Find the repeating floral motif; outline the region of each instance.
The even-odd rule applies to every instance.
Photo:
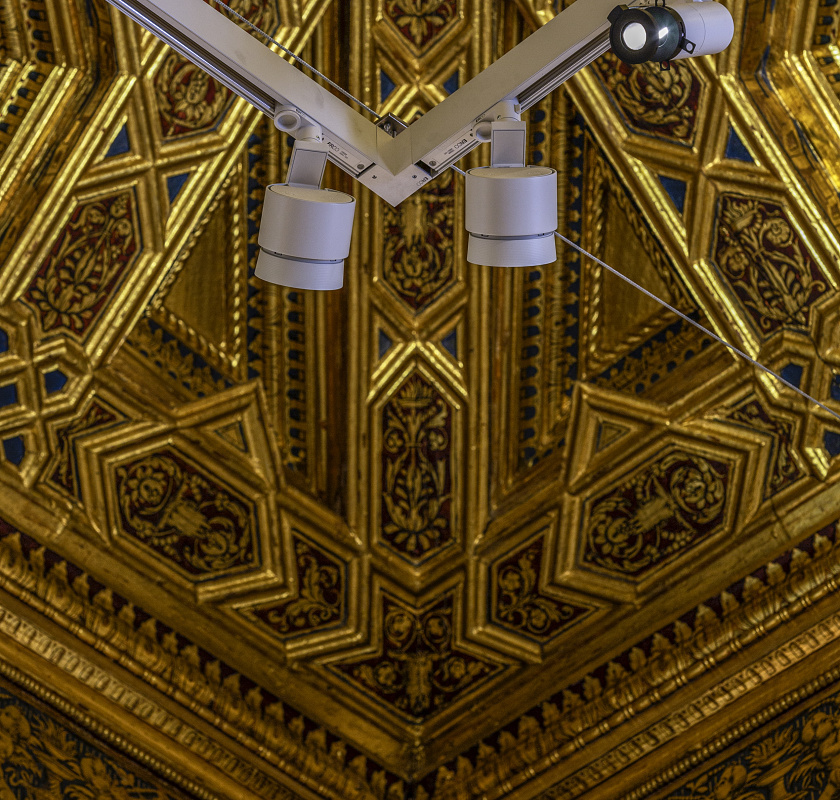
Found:
[[[163,137],[169,139],[213,129],[219,124],[233,95],[228,89],[205,72],[172,51],[165,59],[154,79],[154,87],[158,104],[160,125]],[[260,28],[269,30],[271,13],[267,3],[248,0],[231,0],[228,5]],[[205,0],[219,13],[223,13],[218,5]]]
[[[714,769],[665,796],[669,800],[762,800],[829,800],[840,795],[840,700],[836,694],[828,700],[814,707],[728,759]]]
[[[585,560],[613,571],[633,575],[641,574],[712,532],[722,522],[730,467],[726,464],[677,450],[659,459],[616,488],[593,502],[586,531]]]
[[[39,311],[42,328],[47,332],[62,329],[80,335],[85,333],[114,290],[120,278],[139,253],[141,242],[133,192],[127,191],[111,197],[89,201],[78,206],[24,296]]]
[[[203,475],[170,449],[117,469],[116,478],[122,526],[125,531],[176,564],[191,575],[200,576],[251,565],[255,562],[255,514],[245,503]]]
[[[139,777],[76,736],[49,716],[22,702],[4,690],[0,688],[0,800],[172,800],[171,794]]]
[[[496,569],[496,582],[494,594],[494,617],[497,622],[518,631],[546,640],[587,612],[587,608],[556,600],[540,593],[539,574],[545,542],[542,536],[500,563]]]
[[[773,435],[776,441],[770,455],[771,463],[771,472],[764,491],[764,499],[769,498],[796,482],[803,474],[795,460],[791,443],[794,427],[792,423],[779,420],[770,416],[761,403],[756,400],[750,400],[739,407],[728,416],[731,420],[745,424],[751,428],[765,431]]]
[[[661,138],[669,139],[688,146],[692,145],[697,132],[699,107],[702,93],[702,84],[685,61],[672,62],[670,70],[662,70],[658,64],[627,65],[620,61],[611,51],[594,62],[596,71],[630,126],[641,133]]]
[[[420,311],[432,304],[455,281],[453,246],[454,216],[454,176],[450,176],[448,180],[417,193],[396,208],[387,207],[384,212],[384,225],[385,239],[383,265],[383,279],[414,312]]]
[[[382,534],[386,542],[397,551],[412,558],[420,558],[452,541],[451,464],[452,409],[431,384],[418,374],[413,374],[383,410],[382,462],[383,486],[381,506]]]
[[[115,422],[117,418],[113,412],[105,408],[99,401],[94,401],[86,411],[67,425],[57,430],[57,442],[55,468],[49,480],[72,495],[76,493],[76,481],[73,462],[73,444],[76,437],[88,431],[100,428]]]
[[[808,328],[810,317],[810,306],[829,290],[827,282],[796,232],[782,206],[767,201],[726,194],[720,198],[717,237],[714,257],[739,298],[763,334],[767,335],[786,325],[802,328]]]
[[[408,41],[412,43],[417,50],[424,50],[453,19],[458,19],[458,0],[386,0],[384,7],[385,15]]]
[[[361,661],[339,665],[339,669],[346,675],[373,692],[382,700],[402,712],[416,718],[425,719],[449,705],[465,692],[499,671],[499,667],[459,650],[454,643],[453,599],[451,594],[426,611],[412,609],[387,596],[383,597],[383,641],[381,654]]]
[[[294,538],[298,576],[298,596],[293,600],[272,606],[254,610],[251,614],[257,619],[277,632],[284,635],[307,632],[328,626],[342,620],[344,597],[343,572],[341,566],[330,558],[322,551],[313,547],[303,540]]]

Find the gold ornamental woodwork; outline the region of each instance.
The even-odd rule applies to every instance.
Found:
[[[4,0],[0,5],[0,706],[0,798],[346,798],[392,800],[829,797],[837,788],[840,540],[840,429],[831,416],[738,360],[719,343],[565,246],[555,264],[506,271],[467,264],[462,180],[449,171],[394,209],[330,167],[326,184],[357,195],[358,210],[344,291],[314,294],[262,283],[253,275],[264,187],[283,178],[292,142],[221,85],[99,0]],[[725,1],[737,23],[735,41],[721,56],[630,68],[609,53],[528,112],[528,160],[559,172],[558,230],[840,413],[838,41],[839,11],[822,3]],[[239,0],[231,5],[373,107],[411,122],[569,4],[538,0]]]

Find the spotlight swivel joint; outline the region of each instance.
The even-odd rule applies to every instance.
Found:
[[[525,165],[526,127],[519,119],[518,106],[514,114],[512,103],[502,103],[477,125],[476,136],[491,140],[491,166],[468,170],[466,174],[466,226],[469,236],[467,260],[472,263],[487,266],[536,266],[554,262],[556,258],[555,232],[557,225],[557,175],[554,169]]]
[[[343,288],[344,260],[349,256],[355,209],[355,198],[342,192],[320,188],[329,150],[328,145],[322,141],[320,128],[295,109],[279,108],[275,116],[275,124],[281,131],[298,135],[291,156],[286,183],[270,185],[266,191],[259,236],[260,251],[255,272],[256,276],[268,282],[299,289],[329,290]]]

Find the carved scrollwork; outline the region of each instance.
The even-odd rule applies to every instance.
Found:
[[[127,191],[110,197],[83,203],[77,207],[24,297],[38,310],[44,331],[63,329],[80,335],[86,332],[116,286],[119,279],[140,249],[140,234],[133,193]]]
[[[729,468],[726,464],[683,452],[675,452],[661,459],[592,504],[586,535],[585,560],[611,570],[634,575],[638,575],[689,546],[712,531],[722,520],[726,496]]]
[[[500,624],[541,639],[547,639],[586,612],[585,608],[556,600],[543,594],[539,585],[539,572],[544,546],[544,537],[541,537],[502,562],[497,569],[494,610],[495,616]]]
[[[254,525],[251,512],[244,503],[203,476],[172,452],[165,451],[116,470],[117,488],[122,525],[124,530],[192,575],[203,575],[250,564],[254,561]]]
[[[498,667],[458,649],[454,642],[453,599],[449,596],[429,610],[422,612],[410,609],[389,598],[384,598],[383,615],[383,651],[381,656],[354,663],[339,665],[341,670],[397,709],[414,717],[425,718],[447,706],[465,691],[497,671]]]
[[[434,387],[418,374],[414,374],[403,386],[384,411],[383,450],[382,534],[389,545],[401,553],[417,558],[445,545],[452,538],[450,449],[451,445],[452,410]]]
[[[341,567],[324,553],[300,539],[295,539],[295,546],[299,588],[297,597],[288,602],[255,610],[253,616],[279,633],[285,635],[315,630],[334,623],[341,619],[344,599],[344,583]]]
[[[743,304],[765,335],[785,325],[806,329],[810,319],[810,306],[828,290],[828,284],[781,206],[767,201],[725,194],[721,199],[715,258]]]

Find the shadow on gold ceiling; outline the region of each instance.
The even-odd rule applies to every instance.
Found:
[[[69,720],[74,700],[87,704],[100,741],[139,740],[126,754],[170,782],[178,768],[195,796],[436,798],[691,795],[689,791],[763,792],[772,786],[819,793],[833,780],[824,748],[835,673],[839,430],[830,419],[732,359],[721,346],[568,250],[554,266],[505,271],[466,265],[461,182],[447,174],[395,210],[362,191],[344,291],[320,296],[264,284],[253,277],[262,194],[282,174],[291,149],[256,112],[98,0],[53,5],[16,0],[0,8],[0,163],[0,625],[0,661],[12,688],[26,670]],[[609,54],[529,113],[529,157],[560,172],[559,227],[565,234],[827,403],[839,402],[837,267],[836,14],[818,3],[731,1],[737,40],[725,54],[662,71],[621,65]],[[379,109],[409,119],[439,101],[557,11],[537,0],[366,0],[360,4],[244,1],[234,5]],[[770,778],[753,750],[726,751],[748,734],[788,769]],[[9,756],[41,763],[28,737],[15,734]],[[702,778],[688,773],[715,756],[724,759]],[[69,770],[94,769],[67,751]],[[330,185],[349,190],[346,178],[334,172]]]

